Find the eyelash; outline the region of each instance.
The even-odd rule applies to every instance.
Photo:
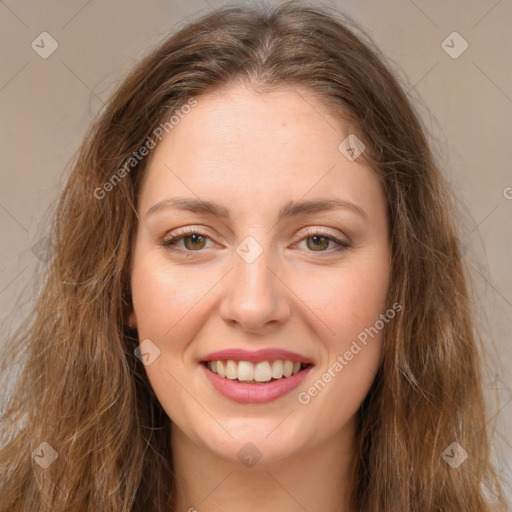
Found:
[[[196,234],[208,239],[212,239],[207,234],[196,228],[185,228],[177,234],[176,234],[163,240],[160,244],[165,248],[177,252],[184,252],[188,256],[198,256],[192,253],[201,253],[203,249],[196,250],[196,251],[185,249],[174,249],[173,246],[178,242],[187,236],[192,234]],[[312,253],[318,252],[319,253],[329,253],[343,251],[350,247],[350,245],[347,241],[341,240],[329,234],[317,229],[313,229],[306,232],[304,236],[298,241],[300,242],[314,236],[319,236],[327,239],[337,244],[339,246],[333,250],[311,251],[308,251]]]

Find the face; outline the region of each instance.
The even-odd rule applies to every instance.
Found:
[[[264,462],[271,463],[326,443],[335,443],[354,428],[356,414],[374,379],[381,355],[383,317],[390,272],[389,231],[384,194],[375,173],[356,159],[351,161],[338,147],[351,132],[345,122],[327,114],[324,104],[306,89],[284,89],[262,94],[241,86],[234,86],[219,93],[197,97],[197,105],[166,135],[153,151],[140,191],[131,278],[133,309],[129,321],[136,326],[147,362],[144,367],[158,400],[174,424],[172,434],[214,455],[236,462],[239,448],[250,441],[264,454]]]

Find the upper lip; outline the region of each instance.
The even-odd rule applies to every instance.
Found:
[[[310,358],[301,354],[282,349],[267,348],[255,351],[251,351],[239,348],[232,348],[210,353],[203,358],[202,361],[229,360],[248,361],[254,363],[264,361],[285,360],[289,360],[293,362],[297,362],[313,364],[313,360]]]

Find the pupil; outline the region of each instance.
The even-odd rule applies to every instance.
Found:
[[[190,249],[191,247],[192,249],[196,248],[197,250],[197,247],[193,247],[197,244],[201,244],[202,240],[202,235],[196,234],[190,234],[192,235],[188,235],[189,242],[190,243],[185,245],[191,245],[193,246],[188,248]]]
[[[324,244],[328,243],[327,239],[325,237],[318,235],[314,235],[310,237],[313,242],[313,247],[318,248],[325,248],[326,245]],[[323,239],[323,243],[322,241]]]
[[[316,248],[321,247],[325,246],[326,241],[325,237],[318,235],[315,235],[311,236],[311,240],[313,240],[313,244]],[[202,235],[196,234],[190,234],[189,237],[191,241],[192,245],[199,244],[201,243],[202,239]],[[322,242],[323,239],[323,244]]]

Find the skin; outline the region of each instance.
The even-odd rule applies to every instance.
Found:
[[[374,172],[357,160],[351,162],[337,148],[350,132],[345,121],[330,116],[321,100],[306,88],[283,88],[263,94],[243,85],[234,85],[197,98],[199,104],[170,131],[153,151],[142,185],[137,208],[140,221],[134,243],[131,282],[134,308],[128,320],[138,329],[140,341],[150,339],[161,353],[145,370],[158,399],[172,421],[173,462],[178,481],[177,510],[220,511],[347,511],[346,500],[352,472],[356,412],[370,388],[382,354],[381,331],[305,406],[296,399],[299,392],[309,389],[366,328],[374,325],[384,311],[390,273],[390,241],[385,196]],[[206,378],[199,360],[210,352],[235,347],[253,350],[270,347],[290,350],[311,357],[316,365],[299,388],[271,402],[256,404],[235,403],[218,393]],[[290,200],[335,198],[353,202],[366,212],[367,219],[347,208],[310,213],[276,222],[279,209]],[[216,201],[232,211],[232,219],[221,219],[209,214],[162,208],[148,215],[149,208],[173,196]],[[184,226],[192,226],[207,236],[206,240],[189,237],[176,242],[173,250],[160,243]],[[235,250],[250,235],[264,250],[253,263],[246,262]],[[263,457],[252,467],[244,466],[236,454],[248,441],[257,447]],[[315,245],[305,228],[314,228],[350,243],[347,249],[322,239]]]

